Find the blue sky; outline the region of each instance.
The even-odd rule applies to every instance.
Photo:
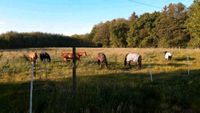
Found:
[[[134,11],[138,16],[146,12],[161,11],[164,6],[170,3],[175,3],[182,2],[187,8],[192,4],[193,0],[0,0],[0,33],[4,33],[8,31],[27,32],[33,32],[37,31],[44,32],[61,34],[68,35],[89,33],[94,25],[103,22],[117,18],[128,18]]]

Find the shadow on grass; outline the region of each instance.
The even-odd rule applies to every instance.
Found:
[[[187,64],[181,63],[174,63],[168,62],[166,63],[160,64],[152,63],[148,64],[144,64],[142,65],[142,69],[146,69],[150,67],[148,66],[155,67],[161,67],[172,66],[176,68],[176,67],[187,66]],[[117,70],[128,71],[133,69],[138,70],[136,66],[136,64],[132,63],[131,66],[131,68],[127,67],[129,66],[123,66],[125,65],[118,63],[114,63],[116,64],[109,64],[108,66],[109,68],[107,69],[113,70]]]
[[[187,76],[181,73],[184,71],[186,72],[186,70],[167,73],[161,73],[153,75],[153,82],[151,82],[148,74],[134,74],[127,72],[121,73],[117,73],[103,75],[85,76],[77,76],[77,87],[76,96],[73,95],[72,88],[72,80],[71,78],[55,80],[35,80],[33,88],[33,112],[36,113],[93,113],[112,113],[110,112],[119,113],[117,112],[126,113],[136,112],[139,113],[153,113],[157,112],[162,113],[171,112],[169,113],[181,112],[186,113],[188,110],[191,113],[195,113],[200,111],[199,107],[200,103],[199,90],[197,90],[200,86],[199,79],[200,81],[200,70],[191,70],[191,75]],[[28,112],[29,108],[29,92],[30,82],[25,82],[23,83],[0,83],[0,108],[0,112],[4,113],[8,112],[12,112],[19,113]]]
[[[196,59],[192,57],[188,57],[187,59],[187,56],[183,56],[181,57],[177,57],[173,59],[176,61],[189,61],[187,60],[192,61]]]

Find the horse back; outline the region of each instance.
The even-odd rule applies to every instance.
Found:
[[[35,61],[38,57],[36,52],[30,52],[32,53],[28,53],[30,54],[28,55],[31,61]]]

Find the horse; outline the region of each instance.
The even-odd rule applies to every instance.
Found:
[[[30,52],[28,55],[30,61],[32,62],[36,62],[36,61],[38,57],[37,53],[35,52]]]
[[[167,60],[171,60],[172,58],[172,53],[171,53],[167,51],[165,51],[164,54],[164,58]]]
[[[98,53],[97,57],[97,61],[98,65],[100,65],[101,69],[103,65],[104,66],[105,65],[107,69],[108,65],[106,55],[103,53]]]
[[[73,53],[72,52],[68,52],[68,53],[63,51],[61,54],[61,55],[63,58],[64,62],[66,62],[68,60],[72,60],[73,58]],[[80,61],[80,57],[83,56],[87,56],[87,54],[84,50],[84,52],[77,52],[76,55],[76,59]]]
[[[48,53],[43,51],[43,52],[40,53],[40,59],[43,63],[44,62],[46,61],[51,62],[51,58],[49,54]]]
[[[128,63],[129,68],[131,68],[131,61],[136,62],[137,69],[141,69],[142,65],[142,56],[140,54],[136,53],[132,52],[134,53],[130,53],[126,54],[124,61],[124,65],[125,67]]]

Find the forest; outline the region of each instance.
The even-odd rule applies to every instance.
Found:
[[[188,8],[181,3],[175,4],[170,4],[167,6],[165,6],[161,12],[145,13],[139,16],[134,12],[133,12],[131,16],[127,19],[121,18],[111,20],[113,21],[102,22],[94,26],[91,33],[79,37],[84,37],[87,39],[92,40],[92,42],[97,42],[97,45],[105,47],[130,47],[147,48],[151,47],[168,48],[184,48],[188,47],[195,48],[199,48],[200,46],[200,4],[198,1],[194,1],[194,3]]]
[[[73,38],[71,37],[57,34],[43,33],[39,32],[23,33],[19,33],[11,31],[0,35],[0,49],[11,49],[26,48],[30,48],[47,47],[71,47],[75,46],[82,47],[87,47],[96,46],[90,41],[91,42],[81,39]]]
[[[12,31],[5,33],[0,35],[0,49],[13,48],[43,47],[69,47],[73,46],[82,47],[96,47],[94,46],[103,47],[128,47],[147,48],[151,47],[156,48],[200,48],[200,2],[194,1],[192,5],[188,9],[183,3],[172,4],[172,3],[164,7],[162,11],[157,11],[150,13],[145,13],[138,16],[134,11],[128,19],[120,18],[114,19],[110,21],[103,22],[97,23],[99,24],[93,26],[91,32],[83,35],[77,35],[67,36],[56,34],[43,33],[39,32],[23,33],[19,33]]]

